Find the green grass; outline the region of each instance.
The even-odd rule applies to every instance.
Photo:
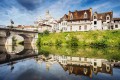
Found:
[[[56,45],[56,40],[58,40],[62,41],[61,45],[68,45],[67,42],[68,40],[69,42],[72,37],[76,37],[78,40],[78,42],[77,42],[79,46],[87,46],[100,47],[98,46],[102,47],[106,47],[108,46],[113,47],[117,46],[120,47],[120,30],[116,30],[112,31],[108,30],[106,31],[95,31],[79,32],[67,32],[55,33],[51,33],[48,35],[39,35],[41,38],[41,45],[45,45],[43,44],[50,45]]]

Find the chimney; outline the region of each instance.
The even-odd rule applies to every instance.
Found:
[[[92,8],[89,8],[91,15],[92,18]]]

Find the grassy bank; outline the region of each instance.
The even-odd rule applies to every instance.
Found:
[[[120,30],[116,30],[112,31],[95,31],[79,32],[65,32],[57,33],[43,34],[39,34],[39,40],[37,42],[38,44],[43,45],[61,45],[76,46],[85,46],[100,47],[105,47],[109,46],[112,47],[116,47],[114,46],[120,47]]]

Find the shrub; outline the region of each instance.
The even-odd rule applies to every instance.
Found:
[[[41,39],[39,35],[38,38],[37,43],[36,41],[37,46],[41,46]]]
[[[52,40],[51,42],[50,40],[47,44],[47,45],[52,46],[53,44]]]
[[[65,42],[69,45],[72,46],[78,46],[78,42],[79,42],[77,38],[76,37],[72,37],[69,41]]]
[[[43,33],[43,34],[48,35],[49,35],[49,31],[47,30],[46,29]]]
[[[55,43],[58,47],[59,46],[62,44],[62,41],[57,39],[56,39]]]
[[[106,40],[102,39],[102,40],[91,43],[90,46],[95,47],[107,47]]]

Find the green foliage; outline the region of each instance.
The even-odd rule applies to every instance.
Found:
[[[36,41],[37,46],[41,46],[41,37],[39,33],[38,38],[37,43]]]
[[[66,45],[73,46],[77,45],[81,46],[85,46],[100,47],[98,46],[103,47],[108,47],[108,46],[112,47],[116,46],[118,47],[120,43],[119,44],[120,40],[120,30],[116,30],[112,31],[106,30],[108,31],[96,31],[80,32],[70,32],[54,33],[50,33],[49,36],[44,35],[44,33],[42,33],[40,34],[41,38],[41,42],[44,44],[48,45],[52,43],[52,45],[57,45],[55,44],[60,42],[58,41],[59,42],[55,41],[58,39],[59,41],[59,38],[62,42],[61,46],[62,45]],[[72,36],[76,36],[77,37],[76,41],[73,37],[72,39]],[[50,42],[51,41],[53,42]]]
[[[47,30],[46,30],[42,33],[45,35],[49,35],[49,31]]]
[[[90,46],[95,47],[107,47],[106,41],[104,40],[99,40],[101,41],[97,41],[90,44]]]
[[[57,46],[61,46],[62,42],[62,40],[60,40],[56,39],[55,43]]]
[[[103,38],[102,39],[97,41],[97,40],[91,43],[90,46],[95,47],[107,47],[107,43],[108,37],[107,36],[103,36]]]
[[[78,46],[78,42],[79,42],[77,38],[76,38],[74,35],[71,39],[66,42],[69,46]]]

